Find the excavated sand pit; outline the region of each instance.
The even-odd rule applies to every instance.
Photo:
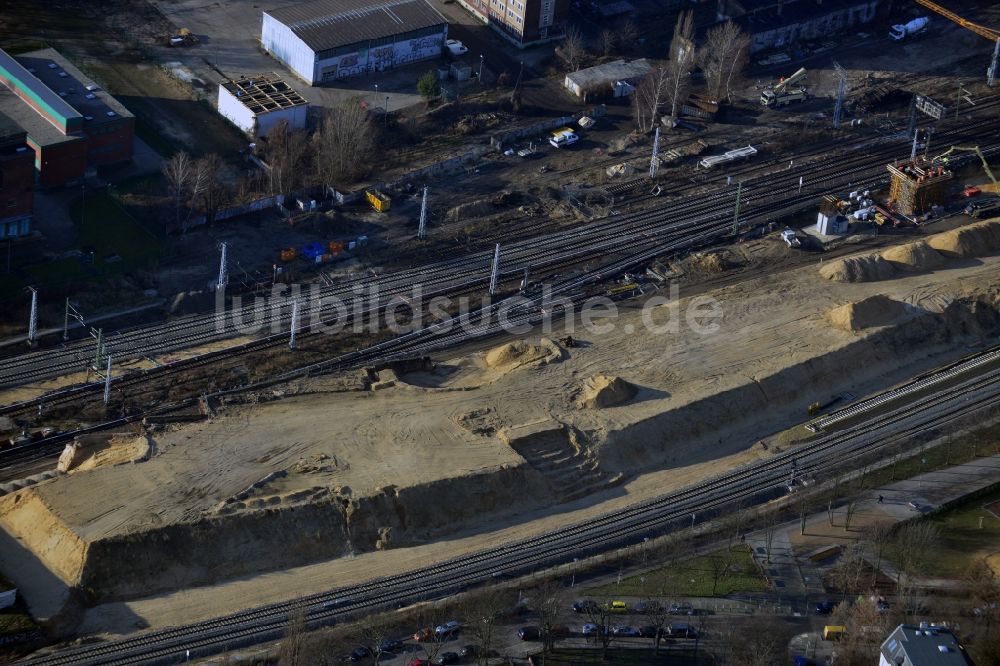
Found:
[[[750,280],[711,292],[722,312],[717,333],[704,333],[685,326],[666,333],[646,330],[637,311],[624,307],[619,326],[607,333],[573,332],[580,345],[566,350],[546,339],[531,338],[504,343],[491,350],[437,361],[433,368],[399,373],[379,391],[318,392],[253,404],[222,406],[213,421],[150,432],[148,461],[83,469],[0,497],[0,526],[68,585],[80,587],[92,600],[136,597],[378,550],[386,562],[449,535],[446,557],[495,542],[496,534],[518,523],[518,536],[557,530],[569,510],[576,519],[694,482],[731,466],[774,453],[755,442],[804,418],[809,403],[844,389],[862,395],[952,359],[1000,333],[1000,257],[988,257],[973,265],[935,273],[901,273],[898,279],[878,284],[818,281],[813,267]],[[267,587],[232,598],[238,608],[292,594]],[[687,306],[684,300],[651,311],[656,323]],[[841,326],[832,325],[827,313],[848,303]],[[332,587],[350,582],[335,578],[308,584]]]
[[[896,270],[905,271],[916,271],[933,270],[946,264],[944,258],[933,249],[924,240],[915,242],[898,245],[885,250],[881,253],[881,257],[890,263]]]

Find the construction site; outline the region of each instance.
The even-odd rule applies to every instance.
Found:
[[[996,425],[1000,378],[1000,113],[1000,10],[987,3],[912,3],[849,13],[837,38],[807,37],[832,8],[797,0],[794,11],[763,3],[714,3],[708,19],[671,12],[674,34],[641,33],[671,58],[631,46],[597,55],[598,23],[582,5],[574,18],[594,52],[569,64],[566,41],[518,52],[490,27],[454,17],[467,8],[429,1],[453,36],[420,103],[394,106],[383,70],[369,82],[310,83],[273,53],[247,55],[245,72],[228,68],[202,25],[238,19],[208,7],[189,8],[193,30],[176,26],[155,44],[216,97],[212,109],[244,143],[230,169],[241,195],[224,198],[206,173],[206,153],[164,156],[154,175],[82,189],[111,199],[134,221],[164,220],[156,258],[138,269],[88,234],[90,271],[74,286],[40,282],[38,263],[10,273],[28,281],[12,302],[0,364],[0,584],[32,627],[11,632],[9,656],[31,663],[171,663],[226,654],[241,663],[314,663],[283,652],[296,634],[334,632],[353,662],[430,663],[528,664],[553,651],[549,632],[596,664],[598,644],[572,601],[580,581],[621,587],[624,568],[643,579],[654,543],[658,566],[741,544],[763,602],[718,589],[730,566],[697,593],[608,594],[606,608],[657,598],[716,609],[697,625],[705,644],[652,634],[656,651],[639,651],[640,631],[603,615],[592,632],[617,633],[613,663],[742,664],[720,646],[731,603],[758,605],[795,628],[773,654],[821,662],[830,628],[815,603],[839,593],[827,580],[800,595],[773,582],[784,575],[748,533],[799,519],[804,539],[807,511],[846,511],[845,534],[856,502],[876,501],[864,478],[908,460],[923,474],[937,447]],[[929,581],[923,607],[913,602],[898,570],[868,563],[879,613],[893,620],[867,648],[877,653],[892,627],[983,619],[935,601],[959,584]],[[458,655],[463,595],[515,592],[524,614],[508,621],[504,648]],[[717,26],[746,31],[741,69],[718,77],[703,46]],[[407,633],[392,650],[369,635],[375,618]],[[762,26],[805,14],[793,46]],[[136,110],[137,134],[152,143],[144,101],[123,97]],[[24,136],[0,140],[0,169],[16,158]],[[667,82],[686,57],[685,89],[670,99]],[[344,146],[359,126],[372,139],[364,155]],[[562,589],[552,618],[539,599],[549,583]],[[921,520],[926,497],[916,494],[901,501]],[[993,461],[996,441],[961,461]],[[69,195],[45,191],[35,196],[54,209]],[[978,651],[993,635],[977,630],[964,636]],[[799,569],[803,590],[819,584]],[[177,18],[153,1],[159,19]],[[639,5],[636,16],[665,16]]]

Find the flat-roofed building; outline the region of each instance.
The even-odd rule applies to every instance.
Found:
[[[314,0],[304,3],[263,12],[261,43],[264,49],[287,66],[295,74],[312,85],[389,69],[412,62],[441,57],[447,37],[448,25],[446,19],[425,0],[391,0],[380,2],[368,0]]]
[[[44,187],[59,186],[81,179],[89,166],[102,166],[131,160],[133,152],[134,117],[124,106],[53,49],[42,49],[13,57],[0,50],[0,109],[26,131],[28,144],[34,151],[39,184]]]
[[[220,83],[218,109],[221,114],[245,132],[254,136],[264,136],[276,125],[283,120],[287,122],[289,129],[306,127],[309,103],[274,73],[253,76]]]
[[[29,235],[33,208],[34,182],[34,155],[27,143],[27,132],[10,118],[0,112],[0,239],[20,238]]]

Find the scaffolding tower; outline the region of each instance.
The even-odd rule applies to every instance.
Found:
[[[946,198],[948,183],[953,177],[952,172],[939,162],[934,162],[919,156],[913,159],[887,166],[891,179],[888,203],[900,213],[909,216],[919,215],[929,210],[932,206],[943,204]]]

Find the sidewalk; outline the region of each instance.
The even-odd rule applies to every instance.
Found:
[[[867,490],[863,497],[857,498],[849,532],[844,528],[846,507],[835,508],[832,527],[825,511],[807,516],[804,534],[800,534],[800,521],[781,524],[774,530],[769,563],[767,555],[767,535],[764,529],[746,535],[756,559],[772,581],[779,595],[806,599],[821,596],[825,593],[821,580],[821,568],[805,557],[797,557],[795,553],[807,553],[826,546],[847,546],[853,544],[866,526],[879,522],[903,522],[1000,481],[1000,454]],[[946,587],[949,581],[934,579],[927,583]],[[883,572],[892,575],[883,562]],[[911,502],[915,503],[920,509],[913,509]],[[883,496],[883,503],[878,502],[878,496]]]

